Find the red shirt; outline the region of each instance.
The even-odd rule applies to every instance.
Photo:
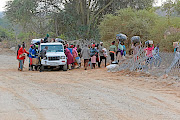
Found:
[[[153,57],[153,56],[152,52],[154,48],[154,44],[153,47],[148,47],[143,50],[146,51],[147,51],[147,57]]]
[[[18,54],[17,59],[21,60],[25,59],[25,56],[20,57],[20,54],[21,56],[24,52],[25,53],[29,54],[30,53],[26,51],[25,48],[21,47],[18,51]]]

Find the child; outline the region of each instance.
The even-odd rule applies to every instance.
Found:
[[[152,52],[154,48],[154,43],[152,47],[150,46],[152,45],[148,44],[148,47],[143,50],[146,51],[146,55],[148,58],[146,60],[146,64],[149,64],[150,62],[150,67],[152,67],[151,64],[152,66],[153,56]]]

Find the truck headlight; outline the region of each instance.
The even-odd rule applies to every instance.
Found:
[[[62,56],[59,58],[64,59],[65,59],[65,56]]]
[[[47,60],[47,56],[46,56],[42,59]]]

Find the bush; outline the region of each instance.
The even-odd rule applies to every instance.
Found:
[[[176,42],[180,40],[180,33],[175,33],[177,34],[173,34],[168,36],[167,37],[166,39],[162,39],[161,42],[160,50],[161,49],[163,50],[161,51],[173,52],[173,42]]]
[[[115,41],[116,34],[121,33],[123,33],[127,35],[128,37],[128,41],[124,44],[126,44],[127,48],[130,48],[131,41],[130,40],[132,36],[136,36],[136,35],[141,37],[141,41],[144,42],[148,40],[153,40],[155,44],[159,43],[161,47],[162,46],[172,46],[173,38],[173,36],[174,36],[174,40],[178,38],[178,36],[180,33],[177,33],[177,35],[172,35],[170,36],[165,40],[164,37],[165,31],[171,26],[175,28],[180,28],[180,18],[176,17],[172,17],[171,20],[171,24],[169,25],[166,18],[158,16],[153,10],[139,10],[139,11],[129,8],[125,9],[122,9],[118,11],[117,12],[115,15],[110,14],[106,15],[101,23],[100,22],[99,29],[102,41],[104,41],[106,45],[110,45],[110,44],[114,39]],[[171,48],[168,48],[166,51],[170,50],[171,52]]]
[[[136,35],[141,37],[142,42],[143,41],[146,41],[149,37],[150,30],[152,29],[153,25],[154,24],[155,24],[158,18],[158,17],[154,12],[150,12],[146,10],[139,10],[139,11],[131,9],[132,8],[128,8],[126,9],[118,10],[116,15],[106,15],[104,19],[101,23],[99,27],[101,38],[104,42],[106,42],[110,43],[115,39],[115,35],[119,33],[123,33],[127,35],[129,37],[127,43],[126,41],[126,45],[130,46],[131,40],[130,42],[131,37]]]

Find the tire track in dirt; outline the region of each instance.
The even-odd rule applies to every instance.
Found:
[[[149,101],[142,99],[139,98],[131,95],[129,94],[128,96],[132,98],[134,98],[140,102],[141,102],[145,104],[145,103],[151,105],[155,106],[160,107],[163,109],[165,109],[169,110],[178,114],[180,114],[180,111],[179,110],[175,108],[176,107],[172,105],[167,103],[168,102],[163,101],[163,105],[162,103],[160,104],[159,104],[154,101],[154,102],[149,100]],[[98,84],[94,81],[92,81],[88,84],[96,85]],[[134,88],[134,90],[137,89],[135,90],[141,91],[143,90],[140,90],[136,88]],[[149,91],[150,93],[149,89],[147,92],[147,90],[142,91],[148,93]],[[104,85],[102,86],[106,86],[103,84],[103,82],[100,83]],[[105,87],[108,88],[109,88],[109,86],[109,85]],[[116,94],[114,91],[114,96]],[[153,96],[153,99],[155,98],[157,98]],[[151,98],[152,96],[148,97]],[[98,88],[96,87],[95,87],[93,88]],[[148,111],[146,112],[151,112],[149,111]],[[104,79],[103,81],[105,81]]]
[[[15,80],[17,83],[17,81],[22,84],[25,84],[27,86],[28,85],[32,87],[33,85],[35,89],[36,88],[40,88],[39,89],[54,93],[59,96],[63,96],[67,98],[71,98],[69,99],[73,102],[80,103],[77,99],[76,101],[76,98],[71,96],[69,96],[65,93],[61,93],[63,92],[59,93],[61,92],[55,90],[55,91],[51,88],[46,88],[42,86],[42,87],[36,85],[28,82],[29,79],[25,81],[24,79],[18,78],[18,77],[17,75],[15,79],[15,75],[13,78],[8,76],[5,76],[8,78],[12,80]],[[88,108],[90,107],[84,104],[82,102],[81,105],[83,108]],[[94,115],[99,116],[95,114],[97,113],[90,111],[86,111],[89,112],[90,112]]]
[[[45,120],[45,119],[39,109],[34,106],[30,101],[19,94],[17,93],[18,88],[16,88],[16,90],[12,88],[8,88],[0,87],[0,88],[9,92],[21,100],[26,104],[36,113],[37,117],[41,120]],[[14,81],[14,78],[8,76],[4,74],[3,76],[1,75],[3,77],[8,79],[4,79],[6,80],[3,82],[7,82],[7,80],[12,81]],[[16,79],[15,79],[16,81],[18,80]],[[16,92],[14,92],[15,90]]]
[[[88,89],[91,87],[89,86],[94,86],[90,88],[93,88],[94,90],[101,91],[102,94],[102,92],[107,93],[106,91],[102,91],[101,89],[97,89],[97,87],[94,87],[98,84],[94,81],[93,81],[86,83],[86,81],[80,81],[72,80],[68,79],[69,82],[73,81],[71,82],[76,82],[77,85],[77,83],[81,85],[82,85]],[[140,100],[136,99],[137,100],[140,102],[144,103],[145,105],[145,103],[151,105],[159,106],[159,105],[149,101],[148,103],[148,101],[144,101],[140,99],[138,99]],[[147,108],[146,110],[148,114],[150,111],[147,111]],[[131,96],[131,99],[132,98],[134,98],[134,96]],[[114,95],[118,93],[114,92]],[[110,100],[108,101],[112,101],[114,100]],[[107,85],[106,88],[108,88]],[[130,94],[129,96],[128,94],[129,98],[130,96]],[[103,97],[105,96],[100,96]]]
[[[91,71],[93,70],[88,71],[88,73],[84,73],[82,69],[80,72],[73,70],[69,72],[54,72],[48,73],[30,72],[26,70],[23,72],[17,72],[16,69],[5,69],[4,70],[5,66],[2,71],[2,76],[6,75],[6,77],[11,76],[9,80],[10,81],[2,80],[13,88],[16,88],[16,92],[23,89],[17,88],[18,84],[20,84],[27,87],[27,89],[32,88],[36,88],[40,89],[40,91],[44,90],[51,93],[55,93],[56,95],[65,97],[67,100],[78,104],[79,109],[83,112],[88,112],[91,119],[92,118],[101,119],[101,117],[105,119],[129,119],[136,119],[140,120],[143,119],[143,115],[145,115],[144,120],[148,114],[153,115],[153,119],[166,119],[161,116],[154,115],[147,109],[142,109],[138,110],[139,107],[134,103],[137,102],[143,105],[150,105],[156,107],[161,107],[162,110],[166,105],[167,101],[165,101],[160,104],[156,102],[161,102],[162,98],[166,98],[165,96],[160,94],[156,91],[150,90],[150,87],[146,88],[141,85],[137,84],[140,89],[137,89],[137,86],[136,86],[124,81],[129,78],[123,78],[124,80],[119,82],[119,79],[117,77],[121,78],[121,76],[115,76],[119,74],[110,75],[106,75],[107,73],[101,71],[100,69]],[[122,111],[122,109],[116,98],[113,96],[125,96],[125,98],[132,100],[132,103],[128,100],[122,101],[126,103],[120,103],[126,105],[122,107],[126,107],[129,104],[134,107],[138,107],[134,110],[130,109],[130,111]],[[171,105],[166,107],[175,107],[176,110],[177,108],[174,101],[178,99],[174,99],[168,98],[173,101],[169,103]],[[98,101],[89,100],[86,99],[86,97],[91,96],[97,97]],[[154,96],[148,95],[147,99],[139,95],[144,93],[150,93]],[[144,114],[141,114],[133,118],[132,114],[133,115],[137,114],[140,110]],[[34,76],[38,76],[38,80],[33,80]],[[103,102],[98,105],[97,101]],[[12,85],[14,80],[16,85]],[[106,110],[100,110],[100,108],[104,108]],[[110,115],[105,115],[108,111]],[[125,92],[129,92],[129,93],[125,95]],[[168,108],[167,112],[171,112]],[[91,95],[84,95],[88,93]],[[11,71],[13,73],[7,73]],[[118,82],[112,82],[117,80]],[[126,87],[128,89],[122,89]],[[176,116],[176,112],[173,112]],[[101,76],[105,75],[105,77]],[[106,97],[110,96],[110,98]],[[156,96],[158,96],[157,98],[156,100]],[[83,74],[80,73],[83,72]],[[74,79],[71,78],[74,77]],[[134,92],[131,91],[134,90]]]
[[[88,90],[92,85],[93,87],[91,87],[95,90],[97,90],[99,93],[101,91],[101,93],[108,93],[106,91],[102,91],[101,89],[97,89],[98,88],[93,85],[95,85],[97,84],[93,82],[95,81],[92,81],[87,83],[83,83],[86,81],[80,81],[82,82],[76,81],[76,85],[78,82],[79,85],[83,85],[84,88],[85,86]],[[110,102],[114,101],[117,105],[118,102],[111,99],[110,101],[109,99],[109,102],[112,101]],[[70,81],[75,82],[75,80],[71,80],[67,79]],[[116,111],[111,110],[111,112],[115,113]],[[106,97],[104,96],[100,96],[104,98]],[[121,111],[120,108],[119,111]],[[114,95],[116,94],[115,92]],[[117,107],[116,110],[118,109]],[[91,85],[89,85],[90,83]],[[150,112],[149,110],[148,112]],[[127,114],[126,116],[128,116]],[[131,117],[130,119],[132,119]],[[51,91],[52,91],[52,90],[51,89]],[[55,93],[56,93],[56,92],[55,91]],[[58,94],[58,93],[57,92],[57,94]],[[72,97],[71,96],[71,98],[72,98]],[[124,112],[124,114],[125,114],[125,113]]]
[[[79,102],[81,107],[82,105],[82,108],[88,108],[88,111],[86,111],[92,114],[90,115],[100,116],[96,113],[98,112],[92,112],[93,109],[96,109],[94,108],[93,107],[86,104],[83,104],[83,99],[80,103],[80,101],[75,98],[77,97],[69,96],[68,94],[58,91],[55,89],[55,90],[50,87],[51,88],[47,88],[43,87],[43,88],[38,86],[34,84],[30,84],[29,82],[29,78],[28,81],[26,78],[26,81],[20,78],[19,79],[17,75],[16,78],[16,80],[14,75],[13,78],[8,76],[10,79],[14,79],[17,81],[20,80],[18,81],[22,83],[20,84],[26,84],[27,86],[27,84],[31,86],[38,87],[40,89],[46,90],[47,91],[52,92],[56,94],[62,96],[66,96],[64,97],[68,98],[72,99],[70,100],[79,104]],[[118,115],[114,115],[121,118],[124,118],[126,120],[130,120],[132,119],[129,115],[129,118],[127,114],[126,117],[122,115],[116,114]],[[78,81],[76,81],[76,83],[77,84],[81,85],[82,87],[82,85],[88,89],[89,89],[89,87]],[[110,111],[109,112],[113,113],[113,110],[115,114],[116,112],[118,108],[117,107],[115,112],[112,108],[111,111],[108,110],[108,107],[106,107],[106,111]],[[74,80],[72,80],[68,79],[69,82],[72,83],[70,82],[75,82]],[[112,118],[112,116],[108,117],[105,118]],[[102,92],[106,93],[103,91],[102,91]],[[120,108],[119,111],[121,111]],[[98,90],[97,88],[96,90]],[[23,83],[22,82],[23,80]]]
[[[103,90],[97,87],[98,86],[97,82],[101,81],[100,79],[95,81],[94,80],[90,82],[86,81],[84,81],[78,80],[77,82],[77,79],[72,80],[67,77],[68,78],[64,78],[67,79],[69,83],[74,83],[76,84],[71,86],[74,87],[78,86],[76,85],[82,86],[87,89],[93,89],[99,92],[107,94],[107,91],[103,91]],[[69,96],[65,94],[62,92],[56,91],[58,90],[53,90],[52,88],[48,88],[44,89],[43,87],[43,89],[57,94],[57,95],[69,97],[71,100],[71,101],[79,103],[80,103],[77,99],[76,101],[76,97]],[[107,83],[101,82],[102,86],[108,88],[108,89],[112,89],[116,90],[115,88],[111,88],[109,84],[107,87]],[[145,103],[149,103],[146,101],[142,101],[144,100],[139,99],[139,102],[141,102],[145,104]],[[26,80],[22,81],[30,85],[31,86],[33,85],[28,83],[29,79],[28,80],[24,81]],[[116,95],[117,93],[115,91],[111,91],[112,93],[112,94]],[[84,108],[90,107],[85,104],[84,105],[83,104]],[[108,100],[112,102],[114,100],[110,99],[112,100]],[[36,81],[29,80],[32,81],[33,83]],[[154,104],[150,102],[149,104],[153,105],[151,104]],[[133,96],[130,97],[133,99]],[[105,96],[101,96],[102,98]],[[146,112],[150,112],[148,111],[146,110]],[[17,77],[16,80],[18,80]],[[40,89],[42,89],[41,86]],[[129,95],[128,95],[129,97],[131,96]],[[116,112],[115,110],[114,113]],[[105,81],[104,79],[103,81]],[[157,104],[156,106],[158,106]],[[89,110],[88,112],[90,112]],[[94,114],[93,112],[92,114]],[[81,104],[82,106],[82,103]],[[120,109],[119,110],[120,112]]]
[[[11,88],[12,89],[1,87],[0,85],[0,89],[5,90],[3,91],[7,91],[12,94],[16,97],[21,100],[27,105],[32,109],[30,110],[33,110],[36,114],[39,120],[45,120],[45,119],[41,113],[40,110],[39,110],[29,101],[25,98],[18,94],[19,93],[14,92],[15,90]]]

